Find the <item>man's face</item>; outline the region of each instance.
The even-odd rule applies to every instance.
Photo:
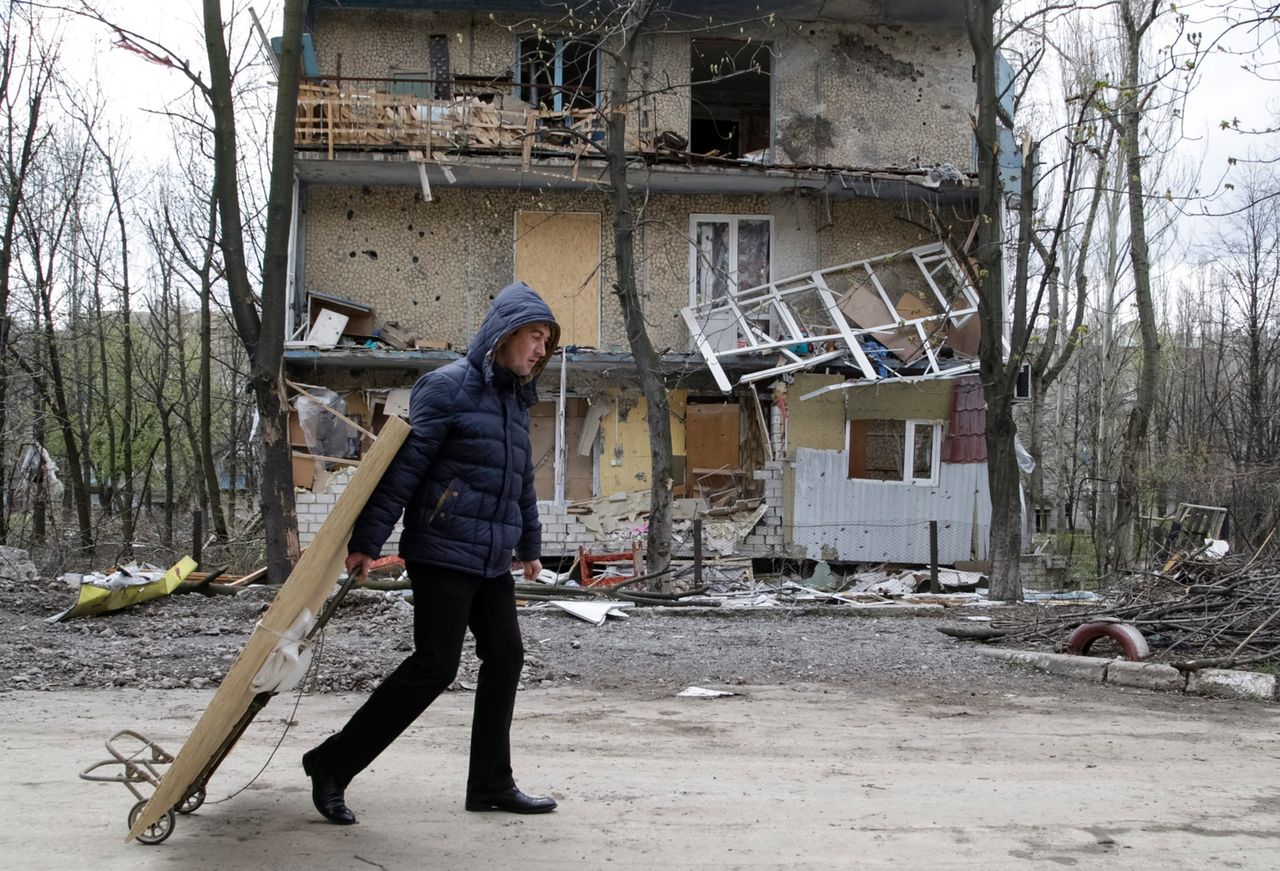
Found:
[[[519,377],[527,377],[532,373],[535,367],[547,354],[547,345],[551,338],[552,331],[549,325],[544,323],[536,323],[519,328],[506,339],[499,351],[497,362]]]

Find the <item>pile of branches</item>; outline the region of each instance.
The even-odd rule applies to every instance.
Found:
[[[1037,616],[1034,622],[993,627],[1000,641],[1061,643],[1072,629],[1086,622],[1110,619],[1132,624],[1142,632],[1152,649],[1173,666],[1187,672],[1207,667],[1226,668],[1266,662],[1280,664],[1280,562],[1257,564],[1226,561],[1183,562],[1177,578],[1155,575],[1119,596],[1114,605],[1102,609],[1074,610],[1047,620]]]

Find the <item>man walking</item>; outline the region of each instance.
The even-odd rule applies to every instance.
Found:
[[[407,728],[456,677],[466,630],[470,626],[481,662],[475,699],[465,808],[470,811],[549,812],[557,806],[553,798],[528,796],[517,788],[511,771],[509,732],[524,653],[515,607],[512,553],[528,580],[540,573],[541,526],[537,512],[527,410],[536,400],[536,380],[557,345],[560,330],[547,304],[527,284],[514,283],[498,294],[465,357],[419,378],[410,399],[411,432],[357,520],[348,546],[347,571],[365,575],[403,511],[405,521],[400,543],[414,595],[414,652],[378,686],[343,729],[303,756],[303,768],[312,781],[313,802],[322,815],[338,825],[357,822],[345,801],[345,787]]]

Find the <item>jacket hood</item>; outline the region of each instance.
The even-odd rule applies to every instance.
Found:
[[[521,379],[521,392],[526,403],[530,405],[536,402],[536,382],[559,343],[560,328],[550,307],[533,289],[523,282],[516,282],[507,286],[496,296],[467,353],[467,358],[471,364],[481,369],[487,382],[492,382],[494,375],[494,355],[497,348],[508,335],[524,326],[535,323],[550,324],[551,334],[547,347],[547,354],[538,363],[528,377]]]

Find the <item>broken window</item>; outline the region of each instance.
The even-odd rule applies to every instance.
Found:
[[[592,109],[596,107],[599,86],[598,50],[592,43],[546,34],[524,36],[518,46],[517,81],[519,98],[529,104],[548,110],[559,112],[574,109]]]
[[[931,421],[872,419],[873,420],[850,420],[848,448],[849,465],[848,478],[925,484],[937,484],[941,439],[940,424]]]
[[[770,276],[772,217],[700,215],[692,215],[691,220],[691,300],[695,306],[711,305],[715,314],[701,322],[703,331],[717,350],[735,348],[739,346],[741,326],[732,312],[715,304],[722,303],[741,289],[767,283]],[[768,323],[758,323],[755,328],[767,331]]]
[[[771,142],[771,54],[769,46],[760,42],[717,39],[693,39],[691,43],[691,71],[690,152],[765,161]]]

